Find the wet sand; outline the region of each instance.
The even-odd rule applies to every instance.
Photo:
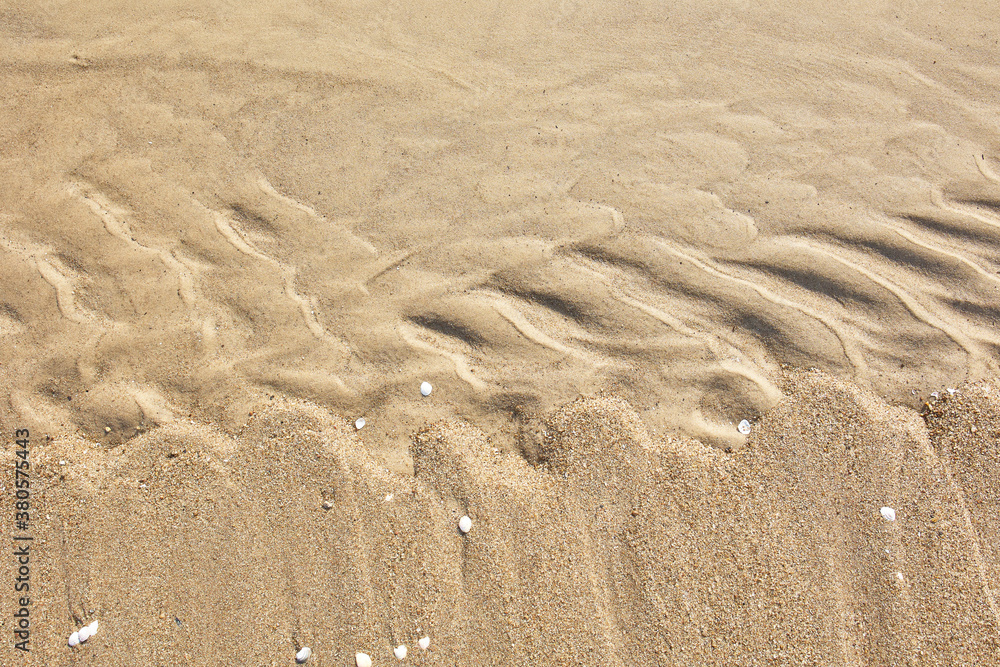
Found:
[[[312,647],[311,665],[350,665],[357,650],[386,665],[402,642],[413,664],[1000,665],[998,380],[1000,296],[1000,83],[997,8],[899,9],[886,2],[845,10],[802,1],[749,10],[734,3],[344,5],[267,2],[187,8],[183,3],[104,2],[47,9],[16,1],[0,11],[0,148],[0,336],[3,503],[14,506],[15,429],[31,430],[32,654],[0,647],[0,665],[291,664],[299,647]],[[11,637],[16,596],[0,595],[0,628]],[[100,633],[74,650],[65,638],[95,618]],[[474,521],[467,536],[456,529],[463,513]]]

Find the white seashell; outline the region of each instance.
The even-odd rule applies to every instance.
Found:
[[[895,521],[896,518],[896,514],[894,509],[890,507],[882,507],[880,510],[882,517],[888,521]]]
[[[430,395],[432,391],[432,385],[428,382],[424,381],[426,382],[422,382],[420,389],[422,395],[426,397]]]
[[[459,529],[463,534],[467,533],[471,530],[472,524],[471,518],[465,515],[460,518],[458,525]]]
[[[91,629],[89,625],[82,628],[78,631],[79,635],[80,642],[83,643],[89,640],[92,635]]]
[[[366,420],[363,418],[358,418],[355,423],[355,426],[357,430],[361,430],[366,424]]]
[[[398,645],[394,650],[394,656],[399,660],[404,660],[407,655],[407,647],[404,645]]]
[[[367,654],[362,652],[357,652],[355,656],[356,662],[357,667],[372,667],[372,661],[371,657]]]
[[[89,628],[91,637],[97,634],[99,627],[99,622],[96,618],[92,623],[87,626]]]
[[[751,431],[751,425],[748,420],[744,419],[738,425],[738,430],[741,434],[745,435],[749,435]]]
[[[295,658],[297,663],[304,663],[311,657],[312,653],[311,648],[307,647],[304,647],[296,653]]]
[[[79,634],[79,631],[75,631],[68,637],[68,644],[70,647],[74,647],[78,646],[81,642]]]
[[[418,646],[423,650],[427,650],[430,644],[430,637],[426,636],[418,640]]]

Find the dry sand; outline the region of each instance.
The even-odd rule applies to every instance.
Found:
[[[683,2],[407,3],[105,1],[86,3],[8,1],[0,6],[0,297],[3,548],[0,665],[288,665],[308,645],[315,665],[350,665],[357,650],[386,665],[401,642],[415,665],[1000,665],[1000,18],[998,3]],[[15,536],[31,534],[31,654],[15,651]],[[31,520],[28,532],[14,525],[15,428],[30,429]],[[97,618],[102,628],[84,647],[67,647],[69,633]],[[465,537],[455,527],[464,513],[474,520]]]

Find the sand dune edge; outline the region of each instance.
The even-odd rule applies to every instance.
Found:
[[[347,422],[303,401],[282,401],[252,418],[235,438],[205,425],[179,421],[110,448],[65,436],[34,444],[34,647],[31,664],[290,664],[297,648],[311,646],[316,664],[344,664],[360,649],[386,665],[396,645],[410,644],[413,664],[769,664],[989,664],[997,658],[999,624],[993,590],[999,585],[996,430],[1000,403],[993,383],[963,386],[928,407],[925,415],[887,405],[873,393],[818,372],[788,372],[781,383],[787,397],[756,424],[746,447],[727,453],[688,439],[651,439],[636,412],[618,398],[584,398],[547,415],[522,455],[495,449],[481,431],[453,419],[431,424],[412,437],[413,477],[392,473],[366,451]],[[94,619],[101,620],[100,635],[76,650],[65,645],[70,631]],[[473,518],[473,529],[464,536],[455,528],[461,515]],[[893,523],[879,515],[883,505],[896,509]],[[427,652],[414,645],[425,634],[433,641]],[[12,609],[0,608],[9,626]]]

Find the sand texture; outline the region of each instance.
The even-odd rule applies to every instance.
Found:
[[[387,665],[398,643],[410,647],[406,663],[436,665],[1000,665],[1000,3],[744,2],[363,3],[306,1],[38,3],[0,2],[0,428],[0,501],[14,507],[15,429],[31,430],[32,653],[13,651],[14,558],[0,566],[0,665],[287,665],[308,645],[315,665],[351,665],[358,650]],[[75,650],[65,638],[95,618],[100,634]],[[5,554],[16,531],[11,511],[2,524]],[[463,537],[456,524],[467,513],[474,527]]]

